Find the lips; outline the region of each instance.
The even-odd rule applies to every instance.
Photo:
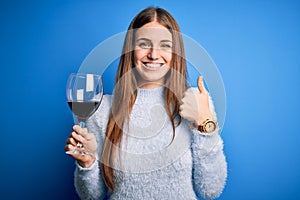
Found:
[[[163,66],[165,64],[163,63],[159,63],[147,62],[143,62],[144,67],[150,70],[156,70]]]

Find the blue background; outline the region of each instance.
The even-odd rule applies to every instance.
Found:
[[[139,11],[148,6],[161,6],[172,13],[180,25],[183,33],[193,38],[205,48],[219,68],[227,92],[227,114],[225,124],[222,132],[228,164],[228,178],[226,187],[220,199],[300,199],[300,162],[299,149],[300,145],[299,122],[300,42],[300,4],[296,1],[214,1],[134,1],[113,1],[109,2],[76,0],[62,1],[7,1],[0,2],[1,86],[1,108],[0,183],[0,199],[77,199],[73,184],[74,161],[65,154],[63,148],[73,123],[70,111],[65,101],[65,86],[69,73],[77,71],[81,63],[91,50],[102,41],[115,34],[126,30],[131,20]],[[113,70],[107,72],[105,79],[106,92],[112,91]]]

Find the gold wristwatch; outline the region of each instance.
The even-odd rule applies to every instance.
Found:
[[[209,133],[214,132],[217,128],[218,124],[217,126],[217,121],[208,119],[206,119],[203,123],[198,126],[198,130],[203,133]]]

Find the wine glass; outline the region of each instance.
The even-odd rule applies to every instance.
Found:
[[[87,120],[98,108],[101,102],[103,95],[103,86],[102,79],[100,75],[83,73],[71,73],[68,79],[66,90],[66,95],[68,104],[73,114],[74,119],[75,123],[80,125],[83,129]],[[87,152],[80,152],[79,149],[84,147],[81,143],[77,143],[75,150],[66,152],[68,154],[81,154],[85,155],[90,153]]]

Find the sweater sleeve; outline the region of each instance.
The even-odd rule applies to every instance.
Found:
[[[201,196],[206,199],[213,199],[218,197],[222,193],[225,183],[227,176],[227,165],[225,157],[223,151],[223,142],[219,134],[219,130],[209,134],[204,134],[197,130],[198,129],[193,129],[192,151],[193,159],[193,181],[194,189],[198,197]],[[211,97],[209,97],[209,106],[215,120],[216,119],[216,115]]]
[[[89,119],[86,124],[89,132],[95,134],[97,140],[98,146],[96,160],[89,168],[82,168],[76,161],[76,167],[74,175],[74,182],[77,193],[81,199],[88,200],[97,199],[103,199],[106,197],[108,190],[102,178],[100,167],[100,160],[99,158],[101,153],[105,135],[111,104],[111,96],[104,95],[100,106],[96,112]]]

